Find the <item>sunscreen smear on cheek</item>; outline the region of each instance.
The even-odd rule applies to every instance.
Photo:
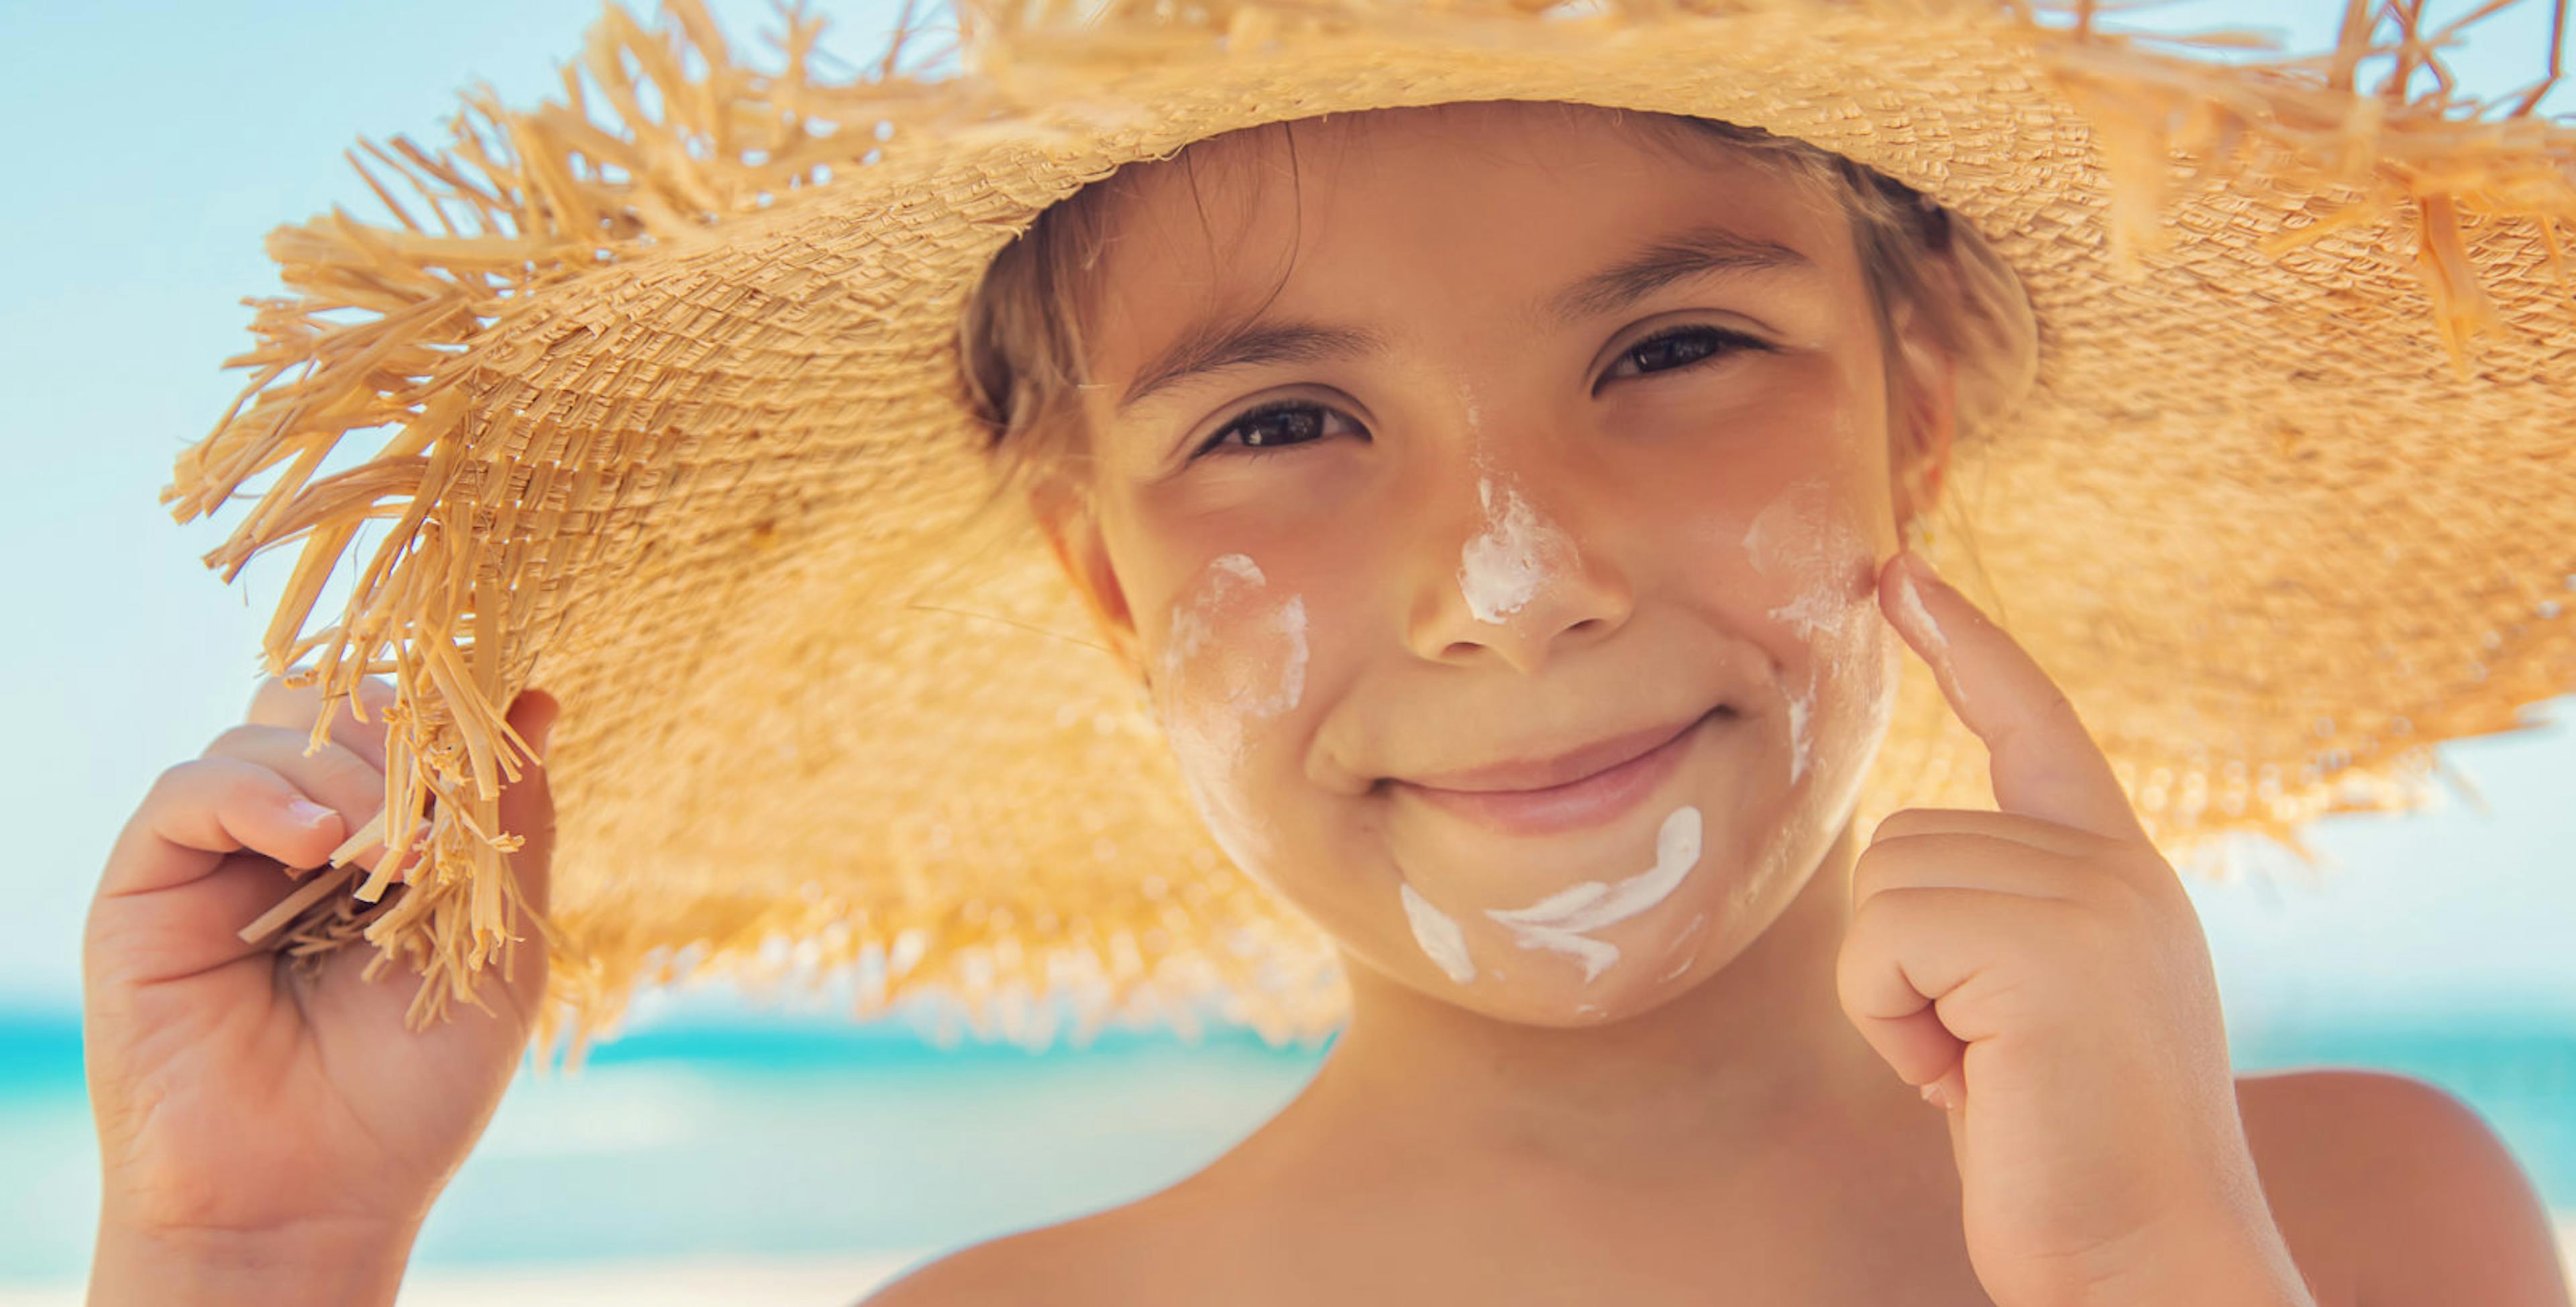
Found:
[[[1790,483],[1750,524],[1742,541],[1757,572],[1787,579],[1795,586],[1793,602],[1769,610],[1769,616],[1793,628],[1807,648],[1806,683],[1785,701],[1790,733],[1789,782],[1796,786],[1815,767],[1819,731],[1829,728],[1839,742],[1842,732],[1821,722],[1820,696],[1836,704],[1859,703],[1873,724],[1883,709],[1883,658],[1875,657],[1883,623],[1873,620],[1876,565],[1870,540],[1835,504],[1831,482],[1818,476]]]
[[[1306,613],[1302,596],[1272,595],[1259,565],[1246,554],[1215,557],[1173,604],[1154,689],[1156,710],[1196,810],[1228,857],[1247,872],[1258,875],[1274,852],[1245,792],[1244,773],[1249,763],[1247,725],[1294,709],[1302,699],[1308,651]]]
[[[1804,773],[1812,752],[1812,737],[1810,725],[1815,693],[1814,682],[1811,676],[1808,686],[1789,702],[1788,709],[1792,741],[1790,781],[1794,785]]]

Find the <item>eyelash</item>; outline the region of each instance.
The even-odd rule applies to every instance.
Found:
[[[1335,411],[1312,400],[1290,399],[1263,404],[1236,416],[1193,453],[1192,460],[1211,454],[1231,458],[1260,458],[1304,446],[1322,443],[1322,437],[1267,446],[1227,445],[1225,439],[1259,420],[1285,413],[1304,411]],[[1650,376],[1679,372],[1747,350],[1771,351],[1775,347],[1748,334],[1724,328],[1698,325],[1677,328],[1642,340],[1622,351],[1619,360],[1651,347],[1688,339],[1706,340],[1715,346],[1709,354],[1680,364],[1641,375]]]

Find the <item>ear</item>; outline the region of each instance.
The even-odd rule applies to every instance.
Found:
[[[1029,492],[1030,509],[1056,560],[1084,602],[1104,642],[1141,680],[1144,661],[1132,614],[1112,568],[1096,511],[1078,490],[1054,479]]]
[[[1928,517],[1937,505],[1956,433],[1957,361],[1930,339],[1912,305],[1902,305],[1893,318],[1902,383],[1890,390],[1902,400],[1902,410],[1891,414],[1890,461],[1892,501],[1898,525],[1916,516]]]

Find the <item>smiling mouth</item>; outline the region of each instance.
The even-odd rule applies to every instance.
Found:
[[[1688,720],[1614,737],[1551,757],[1532,758],[1468,769],[1408,777],[1389,777],[1380,782],[1455,793],[1489,794],[1536,793],[1573,786],[1627,765],[1666,746],[1712,717],[1733,717],[1733,710],[1722,704]]]
[[[1615,763],[1558,784],[1519,789],[1455,789],[1392,778],[1384,784],[1413,800],[1481,826],[1518,836],[1542,836],[1602,825],[1633,809],[1670,780],[1705,735],[1733,721],[1736,715],[1722,706],[1687,723],[1662,742]],[[1611,745],[1595,746],[1605,753]]]

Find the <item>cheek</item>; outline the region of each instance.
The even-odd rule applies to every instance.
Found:
[[[1857,516],[1866,496],[1817,474],[1791,482],[1756,516],[1743,536],[1742,550],[1771,593],[1786,598],[1765,612],[1801,654],[1780,686],[1790,742],[1788,770],[1792,785],[1808,778],[1822,755],[1845,761],[1836,783],[1851,779],[1861,769],[1855,760],[1873,750],[1892,713],[1897,640],[1878,613],[1875,597],[1878,544]]]
[[[1247,786],[1252,751],[1261,744],[1269,724],[1296,710],[1304,700],[1308,661],[1307,612],[1304,597],[1272,585],[1254,558],[1235,552],[1213,559],[1174,597],[1156,662],[1153,701],[1195,806],[1219,845],[1245,872],[1264,878],[1275,851],[1273,835],[1252,804]]]
[[[1303,596],[1276,591],[1255,560],[1240,552],[1214,558],[1172,607],[1161,659],[1164,683],[1177,704],[1194,713],[1270,719],[1289,712],[1302,703],[1308,652],[1306,611]]]

